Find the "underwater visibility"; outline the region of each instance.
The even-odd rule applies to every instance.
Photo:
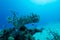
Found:
[[[60,0],[0,0],[0,40],[60,40]]]

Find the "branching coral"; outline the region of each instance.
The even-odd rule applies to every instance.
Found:
[[[38,17],[40,16],[33,13],[29,16],[17,17],[16,12],[10,11],[14,14],[13,15],[11,18],[9,15],[8,19],[8,23],[11,23],[14,27],[11,29],[4,29],[3,32],[0,33],[2,36],[1,35],[0,40],[33,40],[35,39],[31,36],[35,33],[38,32],[41,32],[37,29],[33,29],[35,30],[29,29],[27,29],[25,25],[28,24],[39,22],[40,17]]]
[[[31,14],[33,15],[21,17],[19,19],[16,15],[16,12],[13,12],[13,17],[11,18],[12,17],[8,17],[8,23],[12,23],[14,26],[15,27],[19,27],[26,24],[39,22],[40,16],[33,13]]]

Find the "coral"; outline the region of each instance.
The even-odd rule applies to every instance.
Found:
[[[60,36],[57,32],[53,32],[51,31],[49,32],[53,35],[53,39],[51,40],[60,40]]]
[[[60,40],[60,35],[58,33],[54,32],[53,32],[49,30],[51,32],[47,32],[46,30],[43,29],[45,28],[37,29],[38,28],[29,29],[24,25],[34,23],[40,22],[39,21],[40,17],[38,17],[40,16],[33,13],[29,16],[17,17],[16,12],[13,12],[13,17],[8,17],[8,23],[10,23],[15,27],[11,28],[7,28],[2,30],[0,30],[0,40],[56,40]],[[52,34],[53,38],[50,37]],[[34,26],[35,28],[34,24],[32,24]],[[48,34],[49,34],[49,35],[48,36]],[[43,38],[44,38],[45,39],[43,39]]]
[[[9,38],[8,36],[8,40],[14,40],[14,37],[10,36]]]
[[[0,32],[0,36],[1,34],[0,39],[1,40],[35,40],[35,38],[33,38],[33,34],[37,33],[35,32],[40,32],[40,30],[36,29],[32,29],[34,30],[26,28],[26,26],[24,25],[29,24],[39,22],[40,17],[38,17],[40,16],[32,13],[32,15],[28,16],[21,17],[17,17],[16,12],[10,11],[13,13],[13,17],[10,17],[9,15],[8,19],[8,23],[10,23],[14,26],[11,30],[11,28],[7,28],[1,31]]]
[[[17,17],[16,12],[13,12],[13,17],[8,17],[8,23],[10,23],[14,25],[14,27],[19,27],[23,25],[29,24],[30,23],[34,23],[39,22],[40,16],[33,13],[32,12],[31,16],[29,16]]]
[[[3,36],[4,31],[2,30],[0,30],[0,37]]]
[[[53,32],[49,30],[50,32],[48,33],[46,30],[44,30],[44,28],[38,29],[37,28],[29,29],[25,26],[26,24],[32,24],[35,27],[34,24],[31,23],[36,23],[39,22],[40,19],[40,16],[33,13],[30,15],[29,16],[17,17],[16,12],[14,12],[12,10],[13,16],[11,17],[10,16],[8,17],[8,23],[11,23],[14,26],[13,28],[7,28],[2,30],[0,30],[0,40],[60,40],[60,35],[58,35],[58,33]],[[53,38],[50,38],[51,35],[53,36]],[[52,34],[50,35],[50,34]],[[49,35],[48,35],[49,34]],[[44,39],[43,39],[44,38]]]

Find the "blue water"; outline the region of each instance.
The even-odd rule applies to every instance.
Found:
[[[18,16],[25,15],[30,15],[31,12],[35,13],[40,15],[40,22],[36,25],[43,26],[48,25],[50,23],[56,23],[60,22],[60,0],[58,0],[55,2],[44,5],[38,5],[33,3],[29,0],[0,0],[0,26],[1,24],[0,29],[3,28],[2,25],[6,25],[8,27],[13,27],[11,25],[7,23],[7,17],[12,15],[11,11],[10,13],[11,10],[16,11],[16,12]]]

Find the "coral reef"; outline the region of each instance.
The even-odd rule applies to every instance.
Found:
[[[56,40],[60,40],[60,35],[57,34],[59,33],[52,32],[50,29],[48,33],[44,28],[39,29],[35,28],[29,29],[24,25],[29,24],[35,25],[31,23],[35,23],[39,22],[40,18],[40,16],[33,13],[29,16],[17,17],[16,12],[11,12],[13,13],[13,17],[10,17],[9,15],[8,19],[8,23],[11,23],[13,26],[13,28],[6,28],[2,30],[0,30],[0,40]],[[53,38],[50,38],[50,37],[52,34]],[[50,36],[48,36],[49,34]],[[35,26],[34,25],[34,27],[35,27]],[[48,34],[48,35],[47,36],[47,34]],[[45,38],[46,38],[47,39],[45,39]]]
[[[56,32],[49,30],[45,29],[41,32],[37,32],[32,36],[36,39],[34,40],[60,40],[60,35]]]
[[[14,40],[14,37],[10,36],[9,35],[8,40]]]
[[[51,40],[60,40],[60,36],[57,32],[53,32],[51,31],[49,32],[53,35],[53,39]]]
[[[33,13],[29,16],[17,17],[16,12],[13,12],[13,17],[8,17],[8,23],[10,23],[14,25],[14,27],[20,27],[20,26],[28,24],[33,23],[39,22],[40,16],[36,14]]]
[[[31,16],[18,17],[16,16],[16,12],[13,12],[13,17],[8,17],[8,23],[10,23],[14,26],[11,30],[11,28],[7,28],[0,31],[0,36],[1,34],[0,39],[1,40],[34,40],[33,36],[32,38],[33,34],[35,34],[37,32],[41,32],[42,30],[35,29],[31,30],[33,29],[27,29],[25,25],[28,24],[39,22],[39,18],[40,20],[39,15],[33,14],[33,12]]]

